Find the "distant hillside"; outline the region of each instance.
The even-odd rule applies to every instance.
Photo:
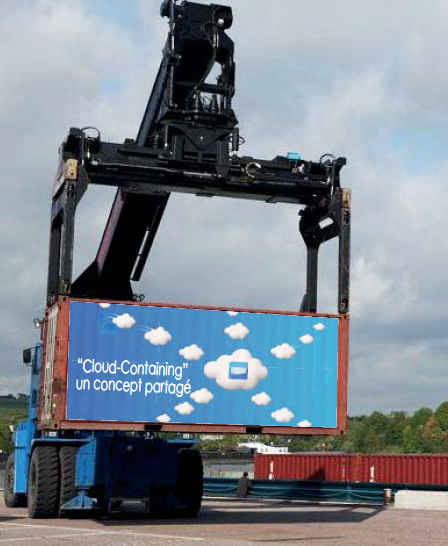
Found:
[[[13,447],[10,426],[15,426],[19,422],[27,418],[28,397],[22,394],[15,397],[12,395],[0,396],[0,453],[10,453]]]
[[[3,410],[26,410],[28,405],[28,397],[20,393],[17,398],[12,395],[8,395],[0,396],[0,415]]]

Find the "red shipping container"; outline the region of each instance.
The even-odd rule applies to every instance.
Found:
[[[333,454],[327,453],[323,454],[295,453],[293,454],[283,454],[265,455],[257,454],[255,458],[255,466],[254,475],[256,479],[300,480],[303,481],[351,481],[349,477],[352,465],[351,460],[353,456],[349,454]]]
[[[448,484],[448,455],[417,454],[395,455],[384,454],[382,455],[358,455],[354,460],[353,477],[353,481],[367,482],[396,483],[429,484],[440,485]]]
[[[256,455],[255,462],[255,478],[262,479],[353,482],[394,483],[441,485],[448,485],[448,455],[416,454],[391,455],[387,454],[365,455],[356,454],[304,453],[294,453],[296,454]]]
[[[43,358],[45,365],[41,378],[39,404],[39,430],[55,430],[59,429],[78,430],[109,430],[202,433],[274,434],[305,435],[309,434],[330,435],[344,434],[346,426],[348,354],[349,336],[349,315],[322,315],[262,310],[232,309],[232,312],[251,313],[259,315],[271,315],[338,320],[336,334],[337,341],[336,354],[338,367],[336,377],[337,398],[335,410],[336,426],[332,428],[313,426],[303,427],[299,425],[291,426],[279,421],[279,425],[267,425],[254,423],[244,424],[223,424],[208,422],[179,423],[166,421],[133,420],[97,419],[86,417],[69,417],[67,412],[68,402],[68,381],[70,322],[70,304],[85,304],[94,303],[74,298],[62,297],[52,306],[47,309],[44,323]],[[106,303],[96,300],[96,304],[128,306],[135,308],[158,308],[212,311],[223,311],[219,308],[166,304],[167,303],[112,302]],[[96,339],[98,326],[88,331],[84,339]],[[296,384],[292,383],[287,387],[293,391]],[[85,390],[90,392],[90,380]],[[92,363],[91,356],[84,361]],[[97,393],[99,389],[93,383],[93,387]],[[108,324],[113,321],[108,316]],[[119,380],[122,384],[124,392],[125,384]],[[76,363],[74,356],[71,361]],[[82,385],[78,390],[85,389]]]

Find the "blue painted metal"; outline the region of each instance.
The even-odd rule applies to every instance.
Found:
[[[31,373],[30,389],[29,406],[29,419],[37,422],[38,414],[39,395],[40,381],[40,377],[42,358],[42,353],[43,347],[41,342],[38,342],[34,347],[32,354]]]
[[[19,494],[27,494],[28,472],[30,461],[32,446],[32,442],[36,435],[39,387],[40,385],[40,375],[42,356],[42,343],[38,342],[34,347],[32,353],[31,368],[30,391],[28,411],[29,418],[25,421],[18,423],[14,435],[15,462],[14,475],[14,493]]]
[[[65,511],[69,511],[71,510],[75,511],[90,510],[96,510],[100,508],[99,504],[98,499],[89,497],[85,491],[80,491],[80,493],[75,497],[61,506],[61,510]]]
[[[393,497],[397,491],[405,489],[414,490],[448,491],[448,486],[377,483],[323,482],[316,481],[258,480],[253,480],[247,496],[251,498],[286,499],[293,499],[310,502],[322,502],[383,505],[384,489],[390,489]],[[226,478],[205,478],[204,483],[204,496],[211,497],[237,497],[237,491],[238,479]]]
[[[79,444],[76,460],[75,481],[78,493],[76,497],[64,505],[63,510],[92,510],[108,506],[112,498],[144,499],[148,497],[153,486],[162,487],[169,491],[166,502],[169,507],[179,507],[184,505],[173,493],[177,479],[178,453],[180,448],[190,447],[196,443],[192,440],[170,440],[152,439],[141,436],[133,437],[120,432],[104,431],[91,432],[88,437],[79,439],[55,437],[33,437],[38,435],[34,422],[29,420],[19,424],[16,433],[16,492],[26,494],[30,455],[34,446],[41,444],[71,445]]]
[[[15,457],[14,480],[14,493],[21,494],[27,494],[27,479],[31,453],[32,440],[36,432],[36,426],[34,420],[28,420],[19,423],[16,429],[14,437],[15,445]]]
[[[81,446],[77,453],[76,462],[76,486],[81,491],[86,491],[94,486],[96,482],[96,476],[98,472],[98,464],[99,460],[103,454],[101,449],[98,449],[98,443],[99,439],[93,438],[88,442]],[[106,452],[103,456],[107,456]]]
[[[155,439],[148,439],[123,435],[105,436],[100,435],[81,446],[77,454],[76,465],[76,485],[79,491],[83,491],[90,496],[89,492],[93,487],[96,492],[91,495],[96,497],[98,489],[101,490],[102,501],[107,504],[113,498],[147,498],[152,486],[156,485],[168,488],[174,488],[177,478],[177,468],[178,452],[181,445],[185,447],[185,443],[171,442]]]

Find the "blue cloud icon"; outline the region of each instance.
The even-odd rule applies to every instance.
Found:
[[[233,379],[246,380],[248,379],[248,362],[229,362],[229,379]]]

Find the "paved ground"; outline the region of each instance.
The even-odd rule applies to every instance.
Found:
[[[30,545],[37,546],[53,546],[63,543],[67,546],[202,546],[254,546],[258,545],[273,546],[448,546],[448,514],[444,512],[416,511],[343,506],[313,506],[282,502],[243,500],[206,500],[200,517],[196,520],[148,520],[127,518],[110,520],[72,519],[50,520],[29,520],[25,509],[6,509],[0,500],[0,546]]]

